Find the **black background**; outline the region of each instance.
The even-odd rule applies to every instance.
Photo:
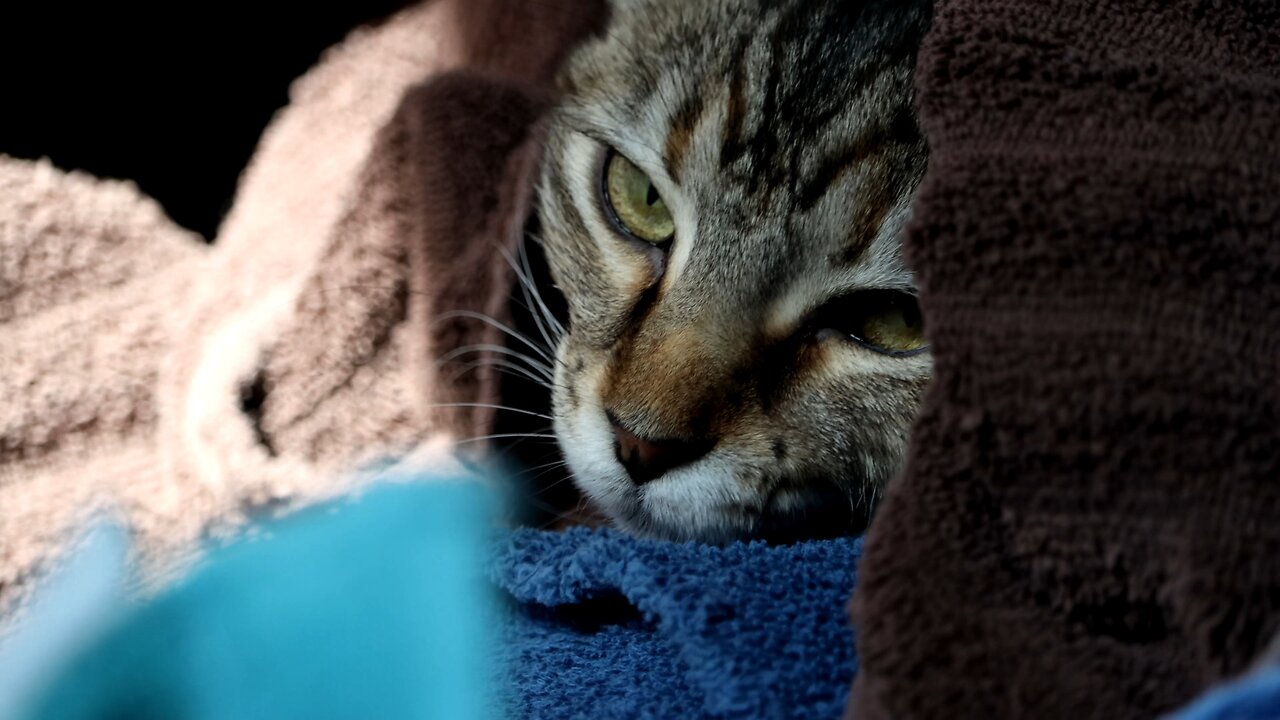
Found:
[[[154,6],[138,3],[65,3],[0,1],[0,153],[26,158],[49,157],[59,168],[83,170],[98,176],[131,179],[163,205],[174,221],[211,239],[231,200],[237,178],[272,114],[286,102],[289,83],[316,62],[322,52],[361,22],[374,21],[404,5],[406,0],[354,0],[347,2],[174,2]]]

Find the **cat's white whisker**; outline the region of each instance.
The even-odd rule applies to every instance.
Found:
[[[533,278],[533,272],[528,253],[527,243],[531,236],[526,235],[526,240],[520,244],[520,258],[524,271],[522,276],[529,292],[535,301],[557,342],[565,336],[565,328],[554,315],[546,304]],[[551,343],[553,348],[555,343]]]
[[[504,346],[489,344],[477,344],[459,347],[437,358],[437,364],[441,365],[462,356],[482,352],[490,352],[515,358],[524,361],[532,368],[544,375],[547,380],[551,380],[555,376],[551,366],[537,359]]]
[[[519,262],[503,247],[498,248],[505,261],[511,266],[525,302],[521,304],[531,315],[539,332],[549,348],[553,351],[565,334],[564,328],[556,319],[544,301],[533,278],[533,272],[528,260],[528,255],[525,244],[529,235],[519,245]]]
[[[428,405],[429,408],[479,408],[492,409],[532,416],[548,420],[554,420],[552,416],[534,411],[499,404],[483,403],[457,402],[459,403],[437,403]]]
[[[498,371],[522,377],[540,386],[550,389],[554,386],[551,381],[522,366],[499,359],[490,358],[485,360],[476,361],[465,365],[447,379],[450,383],[455,381],[467,372],[482,367],[495,367]]]
[[[547,468],[554,468],[567,466],[567,461],[562,459],[536,465],[525,469],[515,475],[517,477],[536,471]],[[548,489],[553,486],[548,486],[548,488],[541,488],[544,489]]]
[[[525,335],[490,316],[483,313],[467,310],[454,310],[442,314],[434,321],[437,323],[456,318],[465,318],[477,320],[493,327],[528,346],[549,363],[554,363],[554,358],[541,346]]]
[[[519,438],[526,439],[548,439],[553,440],[557,438],[554,434],[540,433],[498,433],[462,439],[454,441],[454,446],[459,445],[485,441],[487,440]]]
[[[574,478],[571,473],[567,473],[565,476],[539,489],[542,493],[553,489],[566,482],[570,481]],[[567,462],[561,462],[555,467],[545,470],[537,475],[531,480],[535,480],[551,472],[556,469],[569,467]]]
[[[533,285],[531,279],[526,277],[520,266],[505,247],[499,247],[499,251],[504,259],[513,270],[522,295],[525,301],[524,306],[533,319],[537,329],[549,348],[553,348],[555,344],[552,340],[542,319],[540,310],[536,306],[530,293],[530,289]],[[523,242],[519,245],[523,251]]]

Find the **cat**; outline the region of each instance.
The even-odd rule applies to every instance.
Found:
[[[549,119],[536,211],[542,252],[568,317],[537,322],[549,342],[553,431],[577,488],[614,525],[640,536],[721,543],[743,538],[808,537],[861,532],[891,476],[899,469],[932,366],[912,274],[902,256],[900,239],[929,155],[914,110],[913,73],[917,48],[930,20],[930,2],[892,0],[613,0],[606,30],[571,53],[559,75],[563,98]]]

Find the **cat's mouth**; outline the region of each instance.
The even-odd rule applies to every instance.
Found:
[[[691,540],[719,544],[745,539],[783,542],[862,533],[870,517],[870,504],[859,500],[834,481],[815,476],[782,475],[771,458],[755,458],[731,442],[721,443],[693,460],[637,482],[635,470],[625,465],[627,457],[613,423],[605,412],[585,410],[556,418],[556,433],[576,484],[591,502],[623,530],[639,536],[678,541]]]
[[[637,535],[677,541],[690,540],[719,544],[742,540],[763,540],[773,544],[860,534],[865,530],[870,517],[870,509],[834,488],[803,487],[795,480],[773,480],[774,490],[766,493],[753,492],[749,488],[757,483],[741,475],[702,471],[692,467],[671,474],[634,490],[621,500],[616,496],[595,497],[590,479],[578,478],[579,485],[624,529]],[[748,496],[744,501],[717,501],[720,497]],[[778,490],[783,487],[789,488],[784,494]]]

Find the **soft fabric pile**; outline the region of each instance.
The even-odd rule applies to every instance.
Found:
[[[859,720],[936,718],[1146,718],[1171,709],[1209,685],[1246,670],[1280,628],[1280,291],[1280,6],[1270,0],[1143,2],[1128,0],[955,0],[940,3],[918,62],[919,102],[932,155],[907,241],[908,259],[918,271],[936,371],[902,476],[894,483],[868,536],[855,615],[862,666],[852,708]]]
[[[736,544],[725,548],[640,540],[614,532],[577,529],[562,533],[518,531],[499,546],[492,561],[495,584],[515,609],[501,626],[499,653],[509,669],[513,718],[804,718],[837,717],[844,707],[855,660],[845,608],[861,541],[844,539],[771,547],[762,543]]]

